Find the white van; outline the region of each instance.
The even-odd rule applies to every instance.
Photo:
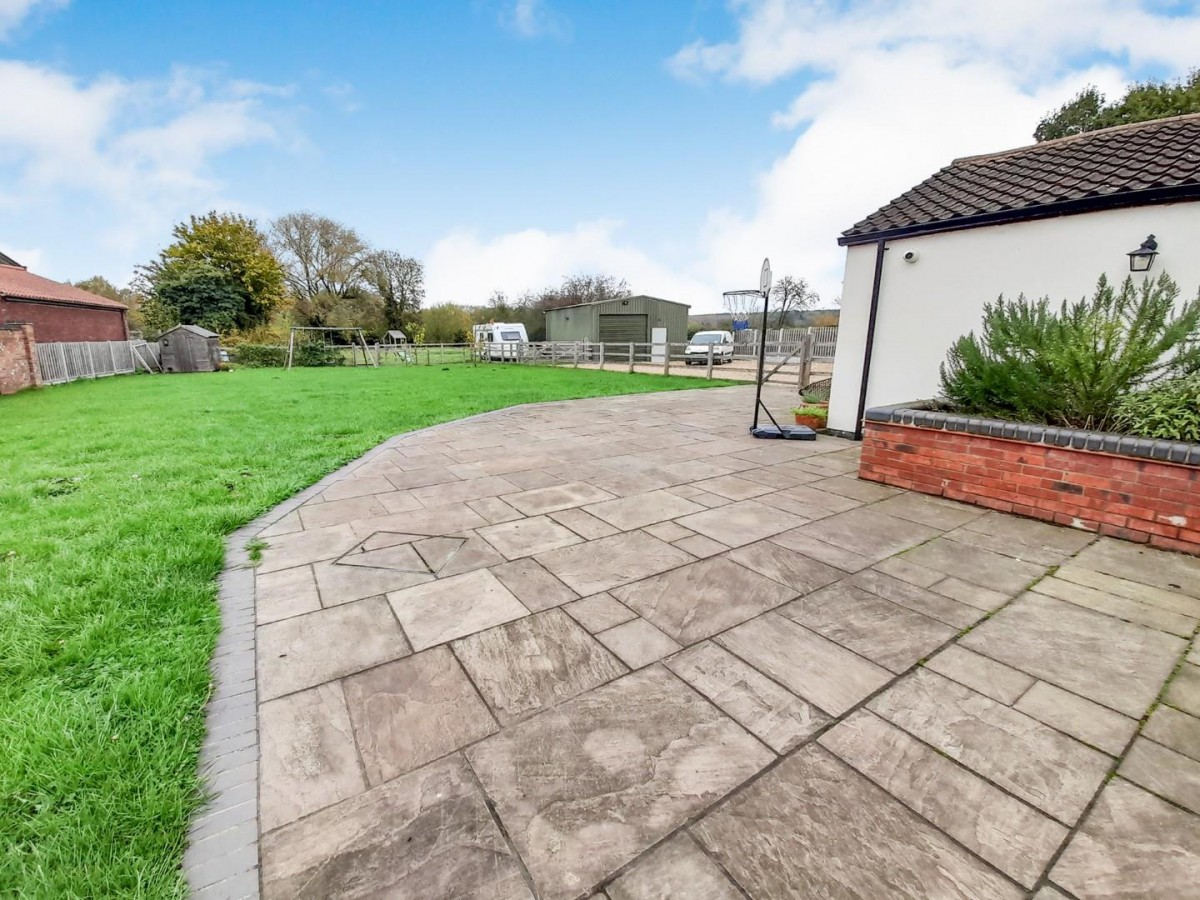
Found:
[[[479,357],[494,360],[517,360],[522,358],[529,340],[525,326],[521,323],[488,323],[473,326],[473,334]]]
[[[732,363],[734,351],[734,341],[733,334],[728,331],[702,331],[696,333],[689,341],[684,353],[684,358],[687,365],[707,363],[709,349],[711,346],[714,364]]]

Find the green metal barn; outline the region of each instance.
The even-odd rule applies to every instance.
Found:
[[[665,328],[667,343],[686,343],[689,308],[686,304],[643,295],[638,295],[559,308],[546,312],[547,341],[588,341],[596,343],[646,343],[652,341],[654,328]]]

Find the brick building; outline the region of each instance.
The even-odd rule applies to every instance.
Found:
[[[35,275],[0,252],[0,325],[20,323],[32,325],[34,339],[40,343],[127,340],[126,306],[114,300]]]

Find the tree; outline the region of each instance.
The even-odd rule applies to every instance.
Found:
[[[466,343],[471,341],[471,317],[464,308],[452,303],[443,303],[429,308],[422,313],[425,343]]]
[[[601,301],[629,296],[631,292],[625,280],[602,274],[586,274],[564,277],[562,284],[559,288],[546,288],[534,295],[533,305],[543,311],[574,305]]]
[[[90,278],[75,282],[74,286],[81,289],[115,301],[128,304],[127,296],[128,290],[119,289],[103,276],[95,275]]]
[[[228,273],[207,262],[184,261],[176,260],[159,267],[154,274],[154,294],[159,304],[164,308],[161,313],[165,321],[173,318],[178,322],[197,325],[215,332],[226,333],[234,329],[245,306],[245,293]]]
[[[191,216],[188,222],[177,224],[172,231],[175,241],[162,251],[158,261],[149,267],[149,281],[157,288],[160,280],[170,268],[169,278],[175,290],[181,284],[208,285],[194,297],[207,297],[215,302],[220,297],[220,306],[204,313],[211,321],[230,322],[220,330],[254,327],[267,321],[273,311],[284,302],[284,272],[267,245],[266,238],[252,219],[237,214],[213,212],[201,216]],[[227,290],[235,291],[240,299],[231,319],[227,314]],[[183,269],[193,267],[195,271],[185,276]],[[225,284],[218,289],[218,283],[223,277]]]
[[[1035,140],[1040,142],[1118,125],[1152,120],[1191,113],[1200,112],[1200,69],[1193,69],[1186,78],[1173,81],[1154,81],[1136,82],[1129,87],[1124,96],[1112,103],[1106,103],[1106,97],[1095,87],[1090,85],[1058,109],[1046,115],[1039,123],[1034,133]]]
[[[394,251],[382,250],[369,253],[365,259],[363,271],[364,278],[382,302],[388,330],[403,330],[416,323],[424,295],[422,262]]]
[[[770,298],[777,312],[775,328],[782,328],[790,312],[808,309],[820,301],[818,293],[810,287],[804,278],[797,279],[790,275],[785,275],[778,280],[772,288]]]
[[[344,299],[360,288],[369,247],[353,229],[326,217],[307,212],[297,212],[282,216],[273,222],[271,228],[271,244],[283,266],[286,283],[300,305],[311,305],[321,295]]]

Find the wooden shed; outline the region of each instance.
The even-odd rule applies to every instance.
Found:
[[[220,364],[219,335],[194,325],[179,325],[162,334],[159,340],[161,355],[160,364],[164,372],[207,372],[218,371]]]

